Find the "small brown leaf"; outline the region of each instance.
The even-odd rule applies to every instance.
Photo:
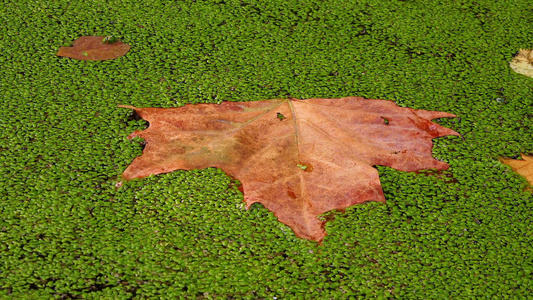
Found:
[[[58,56],[62,56],[80,60],[90,60],[95,61],[115,59],[124,55],[130,50],[130,46],[119,41],[110,43],[110,37],[100,36],[82,36],[73,42],[73,47],[60,47],[59,51],[55,54]]]
[[[517,73],[525,75],[529,77],[533,77],[533,50],[525,49],[521,49],[516,56],[512,59],[510,63],[510,67]]]
[[[516,172],[526,178],[526,179],[529,183],[533,185],[533,156],[529,156],[522,154],[521,153],[522,160],[508,159],[500,159],[501,162],[509,166]]]

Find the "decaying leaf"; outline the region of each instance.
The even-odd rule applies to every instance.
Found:
[[[378,174],[373,165],[382,165],[409,172],[424,169],[447,169],[449,165],[431,157],[432,139],[459,133],[429,121],[436,118],[456,116],[449,113],[401,108],[391,101],[349,97],[338,99],[279,99],[251,102],[225,102],[219,105],[211,104],[188,105],[178,108],[137,108],[130,106],[119,106],[133,109],[151,125],[145,130],[133,132],[128,138],[141,137],[147,142],[142,155],[136,158],[123,174],[125,180],[174,171],[178,169],[188,170],[211,167],[218,167],[241,181],[247,209],[255,202],[260,202],[275,214],[279,220],[292,228],[297,236],[321,242],[325,235],[324,224],[316,216],[331,210],[341,210],[353,205],[369,201],[385,201]]]
[[[55,54],[58,56],[62,56],[80,60],[91,60],[95,61],[115,59],[124,55],[130,50],[130,46],[114,39],[113,37],[97,36],[83,36],[73,41],[73,47],[60,47],[59,51]]]
[[[521,49],[516,56],[512,59],[510,63],[510,67],[516,72],[530,77],[533,77],[533,50],[525,49]]]
[[[509,159],[500,159],[501,162],[505,164],[510,166],[514,171],[526,178],[528,182],[532,185],[533,185],[533,156],[529,156],[522,154],[521,155],[522,159],[521,160]]]

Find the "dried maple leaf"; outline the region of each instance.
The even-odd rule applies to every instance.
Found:
[[[60,47],[59,51],[55,54],[58,56],[62,56],[80,60],[91,60],[95,61],[115,59],[124,55],[130,50],[130,46],[119,41],[114,41],[112,37],[96,36],[83,36],[73,41],[73,47]]]
[[[516,72],[530,77],[533,77],[533,50],[525,49],[520,49],[520,50],[516,56],[512,59],[510,63],[510,67]]]
[[[182,169],[186,170],[211,167],[220,168],[241,182],[247,209],[255,202],[260,202],[275,214],[279,220],[292,228],[297,236],[321,242],[325,235],[324,224],[316,216],[337,208],[341,210],[353,205],[367,201],[385,201],[378,174],[373,165],[387,166],[403,171],[415,171],[423,169],[447,169],[449,165],[431,157],[432,138],[460,134],[430,121],[436,118],[456,116],[449,113],[401,108],[391,101],[349,97],[339,99],[310,99],[306,100],[278,99],[253,102],[225,102],[219,105],[211,104],[188,105],[178,108],[137,108],[130,106],[119,106],[133,109],[151,125],[145,130],[133,132],[128,138],[141,137],[147,142],[142,155],[136,158],[123,174],[123,178],[127,180]]]
[[[532,185],[533,185],[533,156],[529,156],[522,154],[521,155],[522,159],[521,160],[509,159],[500,159],[501,162],[505,164],[510,166],[514,171],[526,178],[527,181]]]

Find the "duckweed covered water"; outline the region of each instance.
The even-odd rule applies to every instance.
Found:
[[[533,48],[531,1],[398,1],[210,1],[59,1],[7,1],[2,5],[0,29],[0,298],[9,299],[216,299],[302,299],[447,299],[478,298],[523,299],[533,294],[533,199],[524,180],[496,159],[501,156],[518,158],[520,153],[532,153],[533,79],[514,73],[507,64],[519,48]],[[406,173],[378,166],[387,204],[369,203],[326,215],[328,234],[322,246],[298,238],[260,204],[245,211],[237,182],[216,169],[181,171],[118,184],[122,171],[142,150],[142,141],[125,138],[133,131],[145,128],[146,122],[131,117],[131,111],[117,108],[118,103],[142,107],[175,107],[190,103],[219,103],[223,101],[250,101],[284,97],[307,98],[336,98],[354,96],[394,100],[401,106],[455,113],[459,118],[438,121],[464,136],[435,139],[434,156],[451,164],[449,172]],[[103,62],[78,61],[54,56],[58,49],[83,35],[116,36],[133,47],[125,57]]]

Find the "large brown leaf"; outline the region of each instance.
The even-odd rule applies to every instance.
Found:
[[[258,201],[275,214],[279,220],[292,228],[297,236],[321,242],[325,235],[324,224],[316,217],[330,210],[341,209],[367,201],[385,201],[378,174],[373,165],[382,165],[409,172],[424,169],[447,169],[449,165],[431,157],[432,139],[443,136],[460,134],[429,121],[436,118],[456,116],[449,113],[401,108],[391,101],[347,97],[339,99],[319,99],[297,100],[279,99],[251,102],[225,102],[219,105],[211,104],[188,105],[178,108],[137,108],[130,106],[119,106],[133,109],[151,125],[146,130],[133,132],[128,138],[140,137],[146,140],[146,146],[142,155],[136,158],[123,174],[123,178],[127,180],[182,169],[187,170],[211,167],[220,168],[241,182],[247,208]]]

